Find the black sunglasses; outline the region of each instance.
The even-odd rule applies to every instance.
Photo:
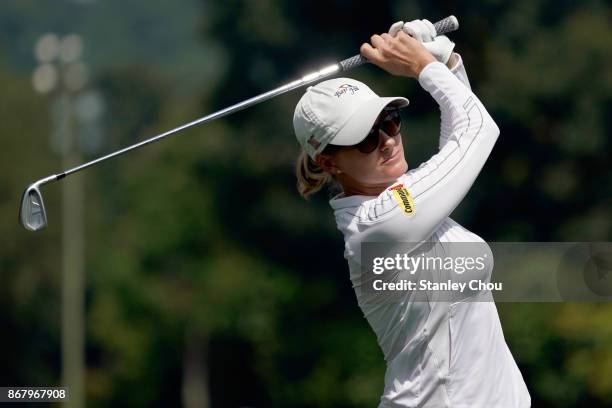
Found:
[[[401,130],[401,116],[398,108],[388,108],[383,111],[385,115],[380,117],[373,126],[366,137],[362,141],[355,145],[349,146],[343,146],[328,144],[323,153],[332,154],[340,150],[355,148],[362,153],[366,154],[370,154],[379,146],[380,140],[379,136],[380,130],[384,131],[388,136],[393,137],[397,136]]]
[[[380,117],[362,141],[355,145],[349,146],[341,146],[329,144],[323,152],[332,154],[339,150],[349,148],[355,148],[362,153],[369,154],[373,152],[379,146],[380,140],[379,136],[380,130],[384,131],[388,136],[393,137],[397,136],[400,132],[401,128],[401,116],[398,108],[392,108],[383,110],[384,116]]]
[[[381,130],[387,135],[391,137],[397,136],[401,130],[401,118],[399,109],[395,108],[385,110],[386,115],[377,121],[369,132],[365,139],[359,143],[351,147],[357,148],[361,153],[368,154],[377,149],[380,143],[379,134]]]

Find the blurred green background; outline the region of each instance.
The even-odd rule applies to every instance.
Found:
[[[453,218],[489,241],[612,241],[611,131],[612,45],[610,5],[603,1],[516,0],[351,2],[344,0],[309,1],[97,0],[3,0],[0,5],[0,178],[0,305],[1,385],[49,386],[61,383],[62,189],[57,183],[43,189],[50,223],[46,231],[27,233],[16,223],[20,196],[27,183],[67,167],[65,162],[96,157],[288,82],[301,75],[353,55],[372,34],[385,32],[394,21],[457,15],[462,28],[451,36],[464,59],[473,88],[499,125],[502,134],[483,172]],[[90,406],[333,407],[373,407],[383,390],[384,361],[373,334],[359,310],[348,277],[341,236],[324,193],[307,203],[296,194],[293,164],[299,150],[292,131],[292,112],[303,90],[299,90],[96,167],[64,182],[84,185],[86,405]],[[612,305],[583,303],[527,304],[498,304],[506,338],[529,387],[534,407],[612,407]],[[370,65],[349,73],[383,95],[404,95],[411,99],[403,132],[409,164],[414,167],[436,150],[439,119],[436,103],[411,79],[393,77]],[[81,35],[87,80],[68,93],[64,84],[44,95],[33,90],[32,74],[41,64],[34,56],[34,45],[46,33]],[[63,95],[96,117],[71,115],[75,141],[63,161],[58,149],[58,101]],[[79,96],[94,98],[94,109]]]

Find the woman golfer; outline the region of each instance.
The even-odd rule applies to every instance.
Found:
[[[482,104],[471,90],[461,57],[453,52],[454,44],[445,36],[437,36],[433,26],[428,20],[415,20],[409,23],[398,22],[385,34],[371,36],[371,43],[362,44],[361,52],[369,61],[394,75],[417,78],[419,83],[439,104],[441,115],[439,152],[417,168],[408,170],[402,144],[399,109],[408,105],[408,100],[401,97],[379,97],[363,83],[347,78],[332,79],[308,88],[297,105],[293,119],[296,136],[303,149],[297,164],[298,190],[306,198],[331,180],[343,191],[330,200],[338,226],[345,239],[345,254],[360,308],[376,334],[387,364],[384,389],[379,407],[521,408],[530,406],[530,396],[520,372],[506,344],[495,305],[489,291],[474,292],[459,300],[442,302],[429,292],[424,299],[415,295],[415,291],[405,291],[400,295],[366,290],[371,281],[363,279],[361,260],[362,244],[369,242],[388,243],[390,247],[399,242],[426,243],[434,248],[453,242],[486,243],[448,217],[468,191],[488,157],[499,134],[499,129]],[[491,279],[492,258],[486,261],[485,278]],[[392,296],[395,301],[381,301],[377,296]]]

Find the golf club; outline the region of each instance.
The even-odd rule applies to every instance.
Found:
[[[43,229],[47,224],[46,212],[40,187],[47,183],[60,180],[71,174],[78,172],[84,169],[136,149],[187,129],[199,124],[209,122],[267,100],[302,86],[327,77],[338,72],[344,72],[364,64],[368,61],[359,54],[310,74],[306,75],[299,79],[274,89],[215,112],[168,131],[119,150],[62,172],[41,179],[29,185],[22,195],[19,214],[19,222],[26,230],[35,231]],[[451,15],[435,23],[434,26],[438,35],[453,31],[458,29],[458,21],[455,16]]]

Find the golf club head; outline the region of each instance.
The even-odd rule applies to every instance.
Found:
[[[40,190],[40,183],[36,182],[27,187],[22,196],[19,215],[19,223],[26,229],[32,231],[37,231],[43,229],[47,224],[47,219],[43,199]]]

